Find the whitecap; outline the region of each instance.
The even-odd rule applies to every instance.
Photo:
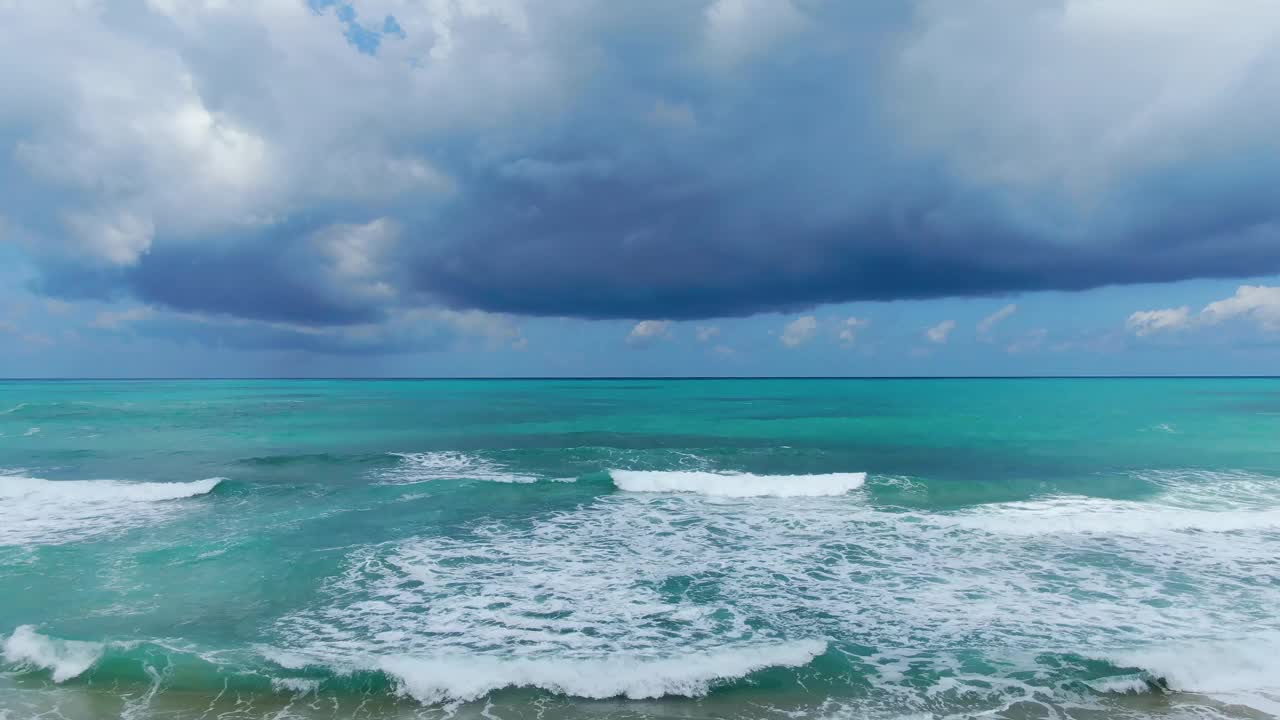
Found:
[[[1152,485],[1158,492],[1148,500],[1124,500],[1066,494],[1021,501],[985,504],[952,514],[937,516],[940,522],[996,533],[1022,535],[1073,533],[1136,535],[1175,532],[1234,532],[1280,528],[1280,479],[1239,470],[1150,470],[1135,473],[1134,477]]]
[[[1120,667],[1141,668],[1149,677],[1162,683],[1171,691],[1205,695],[1229,704],[1243,705],[1274,716],[1280,716],[1280,632],[1266,632],[1245,640],[1184,643],[1102,654],[1100,658]]]
[[[1280,507],[1280,478],[1242,470],[1218,470],[1184,469],[1180,470],[1151,470],[1135,473],[1135,477],[1156,487],[1160,492],[1151,501],[1158,505],[1194,509],[1217,510],[1262,510]]]
[[[618,488],[630,492],[661,493],[683,492],[710,496],[743,498],[756,497],[810,497],[843,495],[864,485],[867,473],[840,473],[801,475],[760,475],[730,472],[650,471],[610,470],[609,474]]]
[[[1235,532],[1196,532],[1171,526],[1138,533],[1108,521],[1085,531],[1018,532],[1015,525],[1035,525],[1053,516],[1006,503],[935,513],[883,508],[841,497],[739,498],[718,502],[687,492],[617,492],[529,518],[484,519],[438,534],[355,548],[348,554],[343,571],[321,587],[312,604],[280,619],[272,629],[273,642],[293,666],[378,669],[423,683],[404,690],[418,698],[469,696],[467,689],[430,663],[466,657],[480,676],[472,692],[530,677],[553,688],[568,667],[605,668],[611,661],[642,664],[663,658],[710,657],[768,645],[851,637],[875,654],[854,659],[874,689],[866,707],[934,713],[950,702],[963,714],[1029,695],[1013,683],[1033,676],[1038,693],[1074,676],[1061,659],[1109,647],[1135,647],[1280,630],[1275,619],[1274,531],[1250,526]],[[964,681],[930,699],[906,677],[919,666]],[[1007,683],[983,680],[999,692],[966,694],[980,685],[961,676],[977,651]],[[576,693],[631,692],[630,675],[597,686],[561,684]],[[1118,508],[1120,518],[1187,508],[1131,502]],[[1109,693],[1124,693],[1119,681],[1096,686]]]
[[[305,678],[284,677],[282,678],[271,678],[272,688],[278,692],[284,692],[293,693],[299,695],[304,695],[318,691],[321,684],[320,680]]]
[[[1083,533],[1117,535],[1136,535],[1181,531],[1226,532],[1280,528],[1280,508],[1264,510],[1204,510],[1132,501],[1115,500],[1073,495],[1061,495],[1036,500],[989,504],[939,518],[939,522],[988,532],[1028,536],[1063,533]]]
[[[479,480],[504,483],[531,483],[537,481],[537,477],[511,472],[499,463],[476,455],[455,451],[436,451],[432,452],[401,453],[397,452],[389,454],[401,459],[397,465],[379,473],[378,478],[386,484],[413,484],[438,480]]]
[[[1117,694],[1122,695],[1150,693],[1154,685],[1143,675],[1122,675],[1103,678],[1084,683],[1097,692],[1105,694]]]
[[[59,683],[78,677],[94,665],[104,652],[104,645],[99,643],[63,640],[49,637],[36,632],[32,625],[21,625],[0,646],[0,651],[7,663],[21,667],[50,670],[53,681]]]
[[[718,682],[733,681],[767,668],[793,668],[807,665],[826,651],[826,642],[818,640],[749,644],[717,650],[658,657],[617,655],[588,659],[567,657],[505,658],[468,655],[420,657],[402,655],[335,657],[306,653],[300,654],[263,649],[263,655],[282,667],[293,669],[321,666],[342,673],[358,670],[384,671],[396,681],[400,692],[426,705],[475,700],[497,690],[509,688],[536,688],[559,694],[592,699],[623,697],[630,699],[651,699],[669,696],[697,697],[705,694]]]
[[[768,668],[792,668],[806,665],[826,651],[826,643],[819,641],[799,641],[766,645],[746,646],[666,658],[638,658],[616,657],[597,660],[582,660],[549,658],[508,660],[461,657],[424,660],[407,657],[384,658],[379,663],[379,668],[397,678],[402,692],[425,704],[478,699],[493,691],[505,688],[537,688],[564,695],[594,699],[625,697],[629,699],[649,699],[673,696],[695,697],[705,695],[716,682],[735,680]]]
[[[0,545],[57,544],[72,542],[165,519],[177,510],[172,501],[206,495],[225,479],[213,478],[190,482],[154,483],[109,480],[75,481],[58,481],[21,476],[0,476]]]

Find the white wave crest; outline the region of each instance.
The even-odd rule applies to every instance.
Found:
[[[57,544],[77,541],[99,534],[137,526],[165,518],[174,511],[171,501],[203,495],[212,491],[225,478],[213,478],[183,483],[151,483],[110,480],[76,481],[58,481],[20,476],[0,476],[0,545]]]
[[[1040,500],[999,503],[982,506],[942,519],[943,525],[949,522],[962,527],[996,533],[1016,535],[1039,535],[1063,533],[1090,533],[1118,535],[1136,535],[1181,531],[1226,532],[1280,528],[1280,509],[1256,510],[1215,510],[1193,509],[1165,505],[1076,496],[1059,496]]]
[[[454,451],[438,451],[414,453],[389,453],[401,459],[398,465],[380,474],[381,480],[388,484],[412,484],[440,480],[479,480],[506,483],[531,483],[537,481],[537,477],[510,472],[499,463],[471,454]]]
[[[809,497],[841,495],[864,485],[867,473],[839,473],[804,475],[758,475],[746,473],[715,473],[711,472],[610,470],[609,474],[618,488],[625,491],[658,493],[685,492],[717,497]]]
[[[1108,654],[1100,657],[1118,666],[1141,668],[1154,679],[1161,680],[1172,691],[1207,695],[1225,703],[1243,705],[1273,716],[1280,716],[1280,633],[1273,632],[1234,642],[1195,643]]]
[[[321,686],[321,682],[315,679],[301,678],[271,678],[272,688],[278,692],[286,692],[301,695],[317,692]]]
[[[1011,697],[1030,698],[1041,690],[1011,684],[1032,676],[1054,683],[1076,675],[1055,656],[1116,647],[1136,648],[1278,631],[1273,530],[1123,532],[1125,517],[1190,508],[1136,502],[1106,520],[1098,533],[996,531],[990,524],[1034,526],[1043,519],[1006,504],[935,513],[831,497],[714,501],[692,493],[614,492],[530,518],[482,518],[443,535],[435,533],[351,549],[343,569],[320,588],[311,604],[279,619],[270,633],[281,648],[331,667],[352,667],[353,658],[463,658],[504,664],[506,682],[538,667],[536,679],[549,685],[560,679],[538,663],[573,660],[577,667],[605,668],[613,658],[669,658],[813,638],[853,638],[876,653],[858,662],[875,670],[863,674],[875,689],[867,704],[958,717],[1005,706]],[[961,653],[976,647],[996,666],[1018,675],[991,691],[993,679],[961,678],[971,661]],[[939,684],[934,698],[909,681],[917,665],[956,675],[960,685]],[[1115,694],[1138,689],[1131,677],[1151,678],[1136,667],[1124,667],[1115,681],[1094,688]],[[444,680],[434,680],[411,691],[428,698]],[[1167,478],[1170,488],[1201,480]],[[1195,704],[1204,700],[1182,695],[1170,702]],[[616,671],[624,688],[639,680]],[[1099,707],[1121,700],[1098,698]]]
[[[264,651],[264,655],[277,664],[293,670],[315,665],[337,665],[342,672],[354,669],[377,669],[395,678],[401,693],[427,705],[476,700],[503,688],[536,688],[563,695],[593,699],[617,698],[650,699],[671,696],[695,697],[705,695],[716,683],[735,680],[764,669],[804,667],[826,651],[828,645],[819,639],[759,644],[661,658],[613,657],[586,659],[548,657],[512,658],[456,656],[427,659],[409,656],[368,657],[349,660],[321,659],[304,654]]]
[[[1125,675],[1099,679],[1085,683],[1099,693],[1124,695],[1131,694],[1144,694],[1152,691],[1152,684],[1142,675]]]
[[[0,649],[6,662],[20,667],[46,669],[51,671],[53,681],[59,683],[78,677],[94,665],[103,653],[104,645],[99,643],[63,640],[49,637],[36,632],[33,626],[24,625],[16,628],[12,635],[5,639]]]
[[[801,667],[826,651],[826,643],[819,641],[798,641],[766,646],[731,649],[673,658],[639,660],[617,659],[582,661],[555,659],[490,660],[458,659],[425,661],[408,658],[385,659],[380,667],[400,680],[402,691],[425,705],[455,700],[474,700],[498,689],[514,687],[534,687],[565,695],[594,699],[614,698],[647,699],[674,696],[694,697],[706,694],[715,682],[737,679],[769,667]]]
[[[12,414],[18,412],[23,409],[28,407],[28,403],[19,403],[19,404],[11,408],[0,413],[1,414]]]

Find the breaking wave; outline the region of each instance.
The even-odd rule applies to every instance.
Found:
[[[1181,531],[1226,532],[1280,528],[1280,509],[1262,510],[1200,510],[1127,501],[1120,501],[1078,496],[1060,496],[1039,500],[992,504],[954,515],[950,521],[959,526],[1003,534],[1036,535],[1060,533],[1135,534]]]
[[[165,518],[175,511],[172,501],[208,494],[225,479],[214,478],[182,483],[129,482],[116,480],[58,481],[21,476],[0,476],[0,545],[59,544],[77,541],[96,535],[145,524]]]
[[[99,643],[63,640],[49,637],[36,632],[34,626],[24,625],[18,627],[0,646],[0,652],[7,663],[21,667],[49,670],[54,682],[59,683],[78,677],[95,664],[101,656],[105,646]]]
[[[399,692],[427,705],[480,699],[495,691],[510,688],[534,688],[569,696],[593,699],[624,697],[631,699],[650,699],[671,696],[695,697],[707,694],[717,683],[731,682],[768,668],[793,668],[806,665],[826,651],[826,642],[813,640],[763,644],[657,658],[615,656],[595,659],[555,658],[498,658],[460,655],[427,659],[408,656],[388,656],[346,660],[268,651],[263,652],[267,658],[284,668],[298,670],[337,663],[337,671],[378,670],[393,678]]]
[[[1100,658],[1118,667],[1139,669],[1141,674],[1112,678],[1108,690],[1113,691],[1136,691],[1140,684],[1152,685],[1172,691],[1206,695],[1225,703],[1247,706],[1274,716],[1280,716],[1280,633],[1271,632],[1249,639],[1230,642],[1191,643],[1106,654]]]
[[[610,470],[609,474],[618,488],[630,492],[661,493],[682,492],[721,497],[810,497],[843,495],[864,485],[867,473],[839,473],[804,475],[758,475],[747,473],[728,473],[681,471],[650,471]]]
[[[499,463],[476,455],[455,451],[438,451],[410,453],[389,453],[400,459],[396,466],[378,473],[380,480],[388,484],[413,484],[441,480],[478,480],[505,483],[534,483],[538,477],[511,472]]]

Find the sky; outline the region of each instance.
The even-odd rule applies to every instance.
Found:
[[[1280,2],[1240,0],[1226,13],[1216,0],[675,0],[641,3],[583,0],[0,0],[0,182],[0,377],[581,376],[1275,374],[1280,366],[1280,37]]]

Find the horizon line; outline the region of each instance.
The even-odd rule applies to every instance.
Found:
[[[1242,374],[1046,374],[1036,375],[828,375],[666,376],[662,375],[600,376],[157,376],[81,377],[72,376],[26,377],[1,377],[0,383],[19,382],[112,382],[183,381],[463,381],[612,381],[645,380],[685,381],[702,380],[1021,380],[1044,379],[1280,379],[1280,375]]]

